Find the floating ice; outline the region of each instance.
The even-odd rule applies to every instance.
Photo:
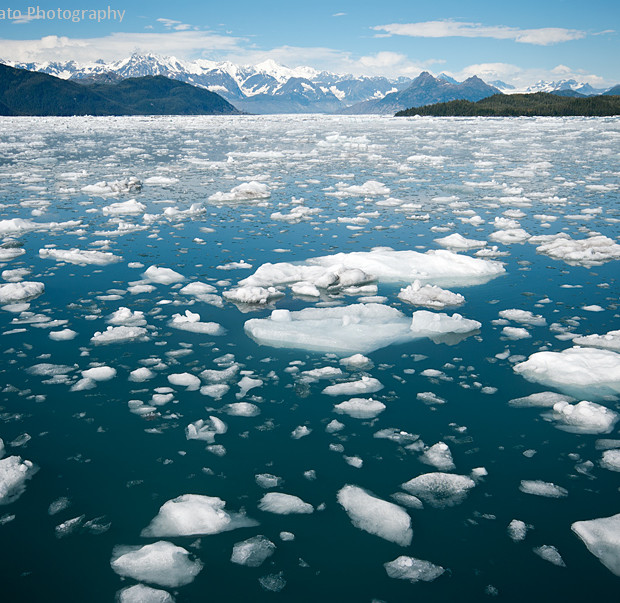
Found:
[[[259,577],[258,581],[261,587],[265,590],[269,592],[280,592],[286,585],[286,581],[283,576],[284,576],[283,572],[277,572],[279,573],[270,574],[263,576]]]
[[[133,199],[130,200],[111,204],[102,208],[102,213],[105,215],[138,215],[143,214],[146,210],[146,205]]]
[[[26,232],[48,230],[57,230],[75,227],[81,225],[80,221],[53,222],[49,223],[38,223],[27,219],[17,218],[0,220],[0,236],[6,237],[19,235]]]
[[[565,233],[555,235],[542,236],[531,240],[530,242],[542,243],[536,248],[537,252],[547,255],[552,258],[562,260],[571,265],[596,266],[612,260],[620,258],[620,245],[604,235],[596,235],[585,239],[575,240]]]
[[[535,315],[529,311],[518,309],[507,309],[499,312],[499,316],[505,319],[514,321],[523,324],[535,326],[545,326],[547,323],[545,318],[540,315]]]
[[[221,399],[229,390],[231,388],[225,384],[213,384],[211,385],[206,385],[201,387],[200,390],[201,395],[205,395],[213,398],[217,400]]]
[[[214,322],[201,322],[201,318],[199,314],[186,310],[184,315],[178,314],[174,314],[171,320],[168,324],[172,327],[180,330],[209,335],[223,335],[225,332],[224,328],[219,324]]]
[[[435,309],[442,309],[448,306],[457,306],[465,303],[465,298],[461,295],[439,287],[435,285],[422,285],[418,279],[410,285],[400,291],[397,297],[401,300],[418,306],[423,306]]]
[[[107,366],[98,366],[85,370],[81,372],[83,378],[88,379],[99,382],[102,381],[107,381],[115,377],[117,372],[114,368]]]
[[[572,341],[575,345],[598,348],[601,349],[607,349],[616,352],[620,352],[620,330],[617,330],[611,331],[603,335],[594,334],[586,336],[576,337]]]
[[[527,532],[527,527],[525,523],[521,520],[513,519],[507,527],[507,531],[510,538],[515,542],[523,541],[525,539]]]
[[[157,176],[153,176],[148,178],[144,182],[144,184],[151,185],[168,185],[177,183],[180,179],[173,177]]]
[[[262,182],[251,181],[239,185],[233,188],[229,193],[217,192],[210,196],[208,200],[216,203],[221,202],[240,202],[266,199],[271,196],[271,192],[268,186]]]
[[[449,471],[455,468],[451,452],[448,446],[443,442],[439,442],[425,450],[424,454],[420,457],[420,461],[426,464],[434,466],[437,469],[441,471]]]
[[[215,440],[215,436],[226,433],[227,429],[227,425],[220,419],[214,416],[210,416],[208,420],[201,419],[189,424],[186,428],[186,438],[189,440],[202,440],[212,444]]]
[[[445,237],[434,239],[438,244],[449,249],[464,250],[475,248],[484,247],[487,242],[482,240],[468,239],[457,233],[454,233]]]
[[[401,579],[407,580],[413,583],[420,581],[429,582],[434,580],[443,574],[446,571],[443,567],[435,565],[428,561],[422,560],[407,556],[400,556],[394,560],[384,564],[387,573],[390,578]]]
[[[81,265],[97,265],[102,266],[122,261],[122,257],[113,254],[109,252],[96,251],[92,250],[82,250],[74,248],[68,250],[64,250],[43,248],[39,250],[39,256],[43,259],[52,259],[61,262],[66,262]]]
[[[0,505],[4,505],[12,502],[18,498],[25,490],[25,482],[33,476],[37,469],[30,460],[24,460],[19,456],[10,456],[0,460]]]
[[[601,467],[613,471],[620,472],[620,450],[616,449],[611,449],[603,452],[600,462]]]
[[[114,312],[108,317],[107,322],[112,325],[135,326],[145,326],[146,322],[143,311],[133,311],[126,307],[121,307],[116,311]]]
[[[368,180],[362,185],[347,185],[341,182],[335,184],[339,191],[335,195],[340,197],[347,196],[363,196],[367,197],[385,195],[389,194],[390,190],[385,184],[374,180]]]
[[[338,404],[334,406],[334,411],[340,414],[346,414],[354,418],[361,419],[372,419],[385,410],[386,406],[379,401],[369,398],[353,398],[349,400]]]
[[[143,277],[152,282],[160,284],[169,285],[183,281],[185,277],[179,273],[171,269],[167,268],[159,267],[152,265],[144,272]]]
[[[266,304],[275,299],[282,297],[285,294],[273,287],[269,287],[267,288],[255,286],[245,286],[222,292],[223,297],[227,300],[235,303],[258,304]]]
[[[291,514],[308,514],[313,513],[314,509],[312,505],[303,501],[301,498],[290,494],[270,492],[264,495],[260,501],[258,507],[260,510],[276,514],[286,515]]]
[[[588,401],[582,401],[576,404],[571,404],[566,401],[559,401],[553,405],[553,410],[545,416],[554,421],[557,428],[571,433],[592,434],[606,434],[611,432],[620,417],[616,412],[598,404]]]
[[[354,369],[361,370],[371,368],[375,365],[374,364],[371,359],[361,354],[354,354],[352,356],[340,359],[339,363],[344,366],[348,369]]]
[[[41,295],[44,291],[45,287],[43,283],[40,282],[24,281],[12,283],[0,284],[0,304],[13,304],[26,301],[31,300]]]
[[[509,400],[509,405],[518,408],[541,407],[545,408],[547,407],[551,408],[556,404],[562,402],[572,402],[576,401],[573,397],[549,391],[535,393],[524,397],[522,397]]]
[[[531,338],[531,335],[527,329],[507,326],[502,328],[502,335],[512,340],[517,340]]]
[[[260,414],[260,408],[254,404],[246,402],[238,402],[236,403],[232,403],[227,405],[224,410],[228,415],[233,416],[254,417]]]
[[[368,252],[339,253],[332,255],[312,258],[301,264],[280,263],[276,264],[267,263],[259,267],[253,275],[243,280],[240,284],[266,287],[303,281],[311,282],[319,287],[326,287],[332,284],[334,273],[338,271],[356,269],[382,282],[412,282],[417,279],[423,282],[431,282],[438,284],[466,286],[485,283],[505,272],[501,263],[462,255],[445,250],[431,250],[425,253],[408,250],[398,251],[388,248],[376,248]]]
[[[270,474],[264,473],[266,474],[256,474],[255,479],[256,483],[262,488],[267,489],[277,487],[282,484],[282,480],[280,477]]]
[[[143,382],[151,379],[155,377],[155,373],[147,367],[141,367],[132,371],[129,376],[129,380],[135,382]]]
[[[460,314],[455,313],[451,316],[444,313],[435,313],[425,310],[420,310],[413,313],[410,329],[414,337],[427,337],[437,343],[456,343],[465,336],[472,334],[482,326],[480,322],[464,318]]]
[[[55,341],[67,341],[72,340],[79,334],[75,331],[69,328],[58,331],[50,331],[49,338]]]
[[[112,554],[111,567],[119,575],[137,580],[173,588],[191,583],[204,565],[198,560],[192,560],[188,551],[167,541],[159,541],[142,547],[118,546],[114,547]]]
[[[519,487],[522,492],[533,495],[551,498],[562,498],[568,496],[568,491],[565,489],[553,483],[539,480],[522,480]]]
[[[582,398],[603,397],[607,395],[617,396],[620,392],[620,354],[612,351],[592,348],[573,347],[559,352],[551,352],[547,351],[534,353],[528,360],[514,366],[514,371],[521,375],[530,381],[555,387],[569,394]]]
[[[259,567],[268,558],[274,553],[276,548],[274,544],[263,535],[259,535],[237,543],[233,547],[231,558],[231,562],[250,567]]]
[[[189,373],[185,372],[186,373],[177,373],[168,375],[167,380],[173,385],[181,386],[187,388],[187,391],[193,391],[198,390],[201,385],[201,382],[199,378]]]
[[[557,566],[566,567],[566,565],[556,547],[549,545],[542,545],[533,549],[533,552],[538,555],[543,559]]]
[[[436,508],[442,508],[454,506],[464,502],[469,490],[475,487],[475,482],[470,478],[466,476],[441,472],[422,474],[400,485],[403,489],[418,497],[424,502]]]
[[[369,533],[403,546],[408,546],[411,542],[413,534],[410,517],[402,507],[376,497],[360,487],[350,485],[346,485],[339,491],[337,496],[338,500],[349,516],[354,526]]]
[[[263,385],[263,380],[259,379],[252,378],[247,375],[244,375],[238,384],[240,391],[236,395],[237,399],[243,398],[250,390]]]
[[[286,347],[347,354],[354,353],[368,353],[385,346],[410,340],[412,336],[410,329],[411,320],[394,308],[378,304],[358,304],[350,306],[319,308],[307,308],[300,311],[274,310],[268,319],[250,319],[245,324],[245,331],[259,343],[276,347]]]
[[[384,386],[375,378],[370,377],[363,375],[360,380],[349,382],[345,382],[331,385],[324,388],[322,393],[330,396],[349,395],[374,393],[381,390]]]
[[[530,239],[531,235],[521,228],[513,228],[509,229],[504,229],[496,231],[489,236],[491,240],[505,244],[522,243]]]
[[[187,536],[210,535],[245,527],[252,527],[258,525],[256,521],[247,517],[242,513],[232,513],[224,510],[226,502],[217,497],[191,494],[186,494],[168,501],[161,506],[158,514],[140,534],[144,537],[168,537]]]
[[[24,249],[16,247],[9,248],[5,248],[0,246],[0,262],[7,262],[15,259],[26,253]],[[3,271],[2,276],[5,280],[14,282],[22,279],[16,274],[14,278],[10,273],[15,271],[5,270],[7,271]],[[18,271],[21,269],[17,269]]]
[[[142,186],[141,182],[135,177],[130,177],[113,181],[101,181],[91,185],[84,186],[81,190],[86,193],[92,195],[107,196],[116,195],[120,193],[138,192],[141,190]]]
[[[118,603],[174,603],[175,601],[173,597],[166,591],[149,587],[141,584],[137,584],[123,589],[118,592],[117,597]]]
[[[91,339],[91,343],[97,344],[124,343],[137,340],[144,341],[148,340],[146,328],[134,326],[108,326],[104,332],[95,332]]]
[[[589,551],[599,559],[603,565],[609,569],[615,576],[620,576],[620,513],[610,517],[593,519],[594,520],[579,521],[572,524],[571,528],[585,544]]]
[[[291,433],[291,438],[294,439],[300,439],[310,434],[312,430],[306,426],[297,426]]]

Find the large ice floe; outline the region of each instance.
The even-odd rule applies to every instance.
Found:
[[[572,524],[571,528],[585,544],[589,551],[599,559],[601,563],[617,576],[620,576],[620,513],[610,517],[600,518],[589,520],[576,522]]]
[[[620,393],[620,354],[609,350],[591,348],[574,347],[558,352],[545,351],[532,354],[526,361],[515,365],[514,370],[530,381],[554,387],[568,394],[581,398],[616,396]]]
[[[144,537],[167,537],[209,535],[240,528],[255,526],[259,524],[241,513],[229,512],[225,510],[226,502],[219,498],[202,495],[186,494],[170,500],[163,504],[158,514],[140,534]]]
[[[424,502],[435,508],[443,508],[458,505],[464,501],[470,489],[474,488],[476,484],[470,477],[456,474],[440,472],[436,472],[420,475],[402,484],[401,487],[408,492],[419,498]]]
[[[357,486],[351,485],[346,485],[337,494],[338,501],[348,514],[354,526],[369,533],[403,546],[408,546],[411,542],[413,535],[410,516],[402,507],[379,498]]]
[[[481,326],[479,322],[466,319],[455,313],[452,317],[445,314],[436,314],[426,311],[415,312],[412,320],[396,309],[382,304],[370,303],[336,307],[308,308],[294,312],[287,310],[274,310],[269,318],[248,320],[245,324],[245,331],[260,344],[343,354],[360,353],[365,354],[389,345],[406,342],[420,337],[430,337],[433,341],[451,343],[475,332]]]
[[[160,541],[142,546],[117,546],[113,549],[112,558],[110,563],[113,570],[121,576],[132,578],[136,580],[172,588],[179,587],[191,583],[202,569],[203,565],[199,560],[192,559],[190,553],[185,549],[166,541]]]
[[[23,281],[19,282],[0,284],[0,304],[12,304],[31,300],[39,296],[44,292],[45,288],[44,284],[40,282],[28,281]]]
[[[430,250],[425,253],[409,250],[398,251],[385,247],[380,247],[367,252],[340,253],[311,258],[300,264],[284,263],[267,263],[260,266],[254,274],[239,282],[241,286],[256,286],[265,287],[297,283],[301,281],[308,282],[320,288],[355,285],[374,280],[382,282],[411,282],[418,280],[422,283],[430,282],[446,286],[455,285],[467,286],[485,283],[505,272],[503,265],[495,261],[469,257],[446,250]]]

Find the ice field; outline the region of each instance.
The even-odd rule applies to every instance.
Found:
[[[620,338],[618,269],[620,257],[620,120],[575,118],[460,119],[299,116],[230,117],[0,118],[0,324],[2,344],[0,422],[0,517],[2,600],[64,602],[322,601],[333,602],[616,600],[620,573]]]

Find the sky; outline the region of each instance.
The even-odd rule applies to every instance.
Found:
[[[499,80],[521,87],[542,80],[576,79],[601,88],[620,83],[620,2],[609,0],[523,0],[508,3],[491,0],[447,1],[389,0],[369,2],[341,0],[307,2],[256,0],[186,2],[121,0],[60,0],[36,3],[29,0],[12,4],[0,6],[0,59],[31,62],[74,60],[79,63],[122,59],[137,51],[188,59],[228,60],[240,64],[255,64],[270,58],[289,67],[305,65],[321,70],[358,75],[415,76],[425,69],[435,74],[446,73],[460,80],[475,74],[488,81]]]

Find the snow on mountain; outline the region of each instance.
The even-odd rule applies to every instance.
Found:
[[[563,79],[565,80],[548,81],[540,80],[532,85],[522,89],[518,89],[502,90],[508,93],[528,93],[545,92],[549,93],[553,92],[571,90],[587,96],[590,95],[598,95],[603,93],[606,89],[598,89],[594,88],[589,84],[584,82],[580,82],[574,79]]]

